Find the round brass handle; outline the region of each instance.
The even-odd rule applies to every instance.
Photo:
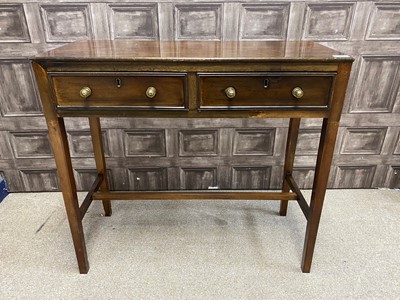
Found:
[[[157,95],[156,94],[157,91],[155,87],[148,87],[146,91],[146,96],[149,98],[153,98]]]
[[[83,98],[87,98],[91,95],[92,91],[90,87],[83,87],[80,91],[80,96]]]
[[[234,87],[229,87],[225,89],[225,93],[228,98],[231,99],[235,97],[236,95],[236,91]]]
[[[295,98],[299,99],[303,97],[304,93],[304,92],[300,87],[296,87],[292,90],[292,94]]]

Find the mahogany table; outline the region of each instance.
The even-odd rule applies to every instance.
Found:
[[[194,199],[281,200],[280,215],[286,216],[288,200],[296,200],[305,216],[307,223],[302,262],[302,272],[310,272],[315,243],[346,89],[353,59],[349,56],[309,41],[289,42],[239,42],[189,41],[169,42],[122,40],[78,41],[36,56],[32,62],[47,124],[78,263],[80,273],[88,273],[89,266],[82,225],[82,221],[92,200],[102,200],[106,217],[111,215],[111,200]],[[167,191],[131,192],[109,191],[99,117],[182,118],[290,118],[281,192],[230,191]],[[98,176],[83,202],[79,205],[63,117],[88,117],[89,121]],[[310,204],[307,203],[292,175],[295,151],[301,118],[322,118],[323,122]]]

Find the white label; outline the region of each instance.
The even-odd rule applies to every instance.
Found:
[[[350,56],[348,55],[331,55],[335,58],[350,58]]]

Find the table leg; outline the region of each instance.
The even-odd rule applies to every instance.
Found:
[[[312,259],[315,245],[320,218],[329,176],[331,163],[333,155],[335,144],[339,123],[335,121],[330,121],[326,117],[323,122],[316,166],[310,205],[311,212],[307,224],[303,253],[302,264],[302,271],[305,273],[309,273],[311,268]]]
[[[301,118],[291,118],[289,124],[288,134],[287,141],[285,156],[285,160],[283,174],[283,179],[282,192],[289,192],[290,188],[288,184],[285,179],[286,176],[292,174],[293,166],[295,157],[295,153],[298,135]],[[279,212],[281,216],[286,216],[287,212],[288,202],[287,200],[281,200],[280,205],[280,212]]]
[[[79,268],[80,273],[85,274],[89,271],[89,266],[80,212],[76,189],[76,185],[73,173],[70,154],[66,132],[63,118],[59,118],[56,113],[54,104],[52,100],[52,94],[50,88],[49,80],[45,69],[33,61],[32,66],[36,76],[38,87],[42,101],[43,110],[46,120],[51,144],[53,151],[62,193],[65,205],[70,228]]]
[[[49,131],[49,135],[55,158],[58,175],[65,205],[70,228],[77,259],[80,273],[85,274],[89,271],[89,266],[83,230],[82,223],[80,216],[79,204],[77,196],[76,187],[71,161],[67,138],[64,122],[63,118],[55,118],[47,121]]]
[[[105,192],[109,191],[109,187],[108,183],[106,165],[105,163],[104,152],[102,137],[100,121],[99,117],[89,117],[89,122],[92,139],[93,148],[96,166],[97,171],[99,174],[103,174],[103,180],[100,187],[101,191]],[[111,216],[112,213],[111,202],[110,200],[102,200],[105,216]]]

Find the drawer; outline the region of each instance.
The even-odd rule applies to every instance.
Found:
[[[186,74],[182,73],[144,73],[139,74],[125,73],[106,74],[102,73],[91,73],[87,75],[75,75],[70,73],[68,74],[52,75],[51,79],[57,103],[58,109],[66,109],[74,107],[83,108],[115,107],[133,109],[184,109],[187,107],[186,102]]]
[[[272,73],[225,73],[221,74],[203,73],[197,75],[199,107],[202,109],[295,109],[299,108],[314,109],[328,109],[331,96],[331,91],[336,73]]]

